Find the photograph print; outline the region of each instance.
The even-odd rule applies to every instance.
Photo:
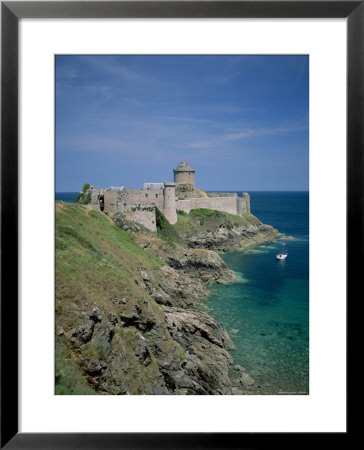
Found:
[[[229,55],[55,55],[55,159],[56,163],[55,210],[55,395],[309,395],[309,55]]]

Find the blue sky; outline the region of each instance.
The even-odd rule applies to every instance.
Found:
[[[305,55],[269,56],[260,55],[172,56],[119,56],[57,55],[56,60],[56,191],[79,191],[85,181],[97,187],[120,186],[139,188],[145,182],[160,182],[173,180],[173,170],[180,161],[188,161],[196,171],[196,186],[205,190],[308,190],[309,122],[309,58]]]

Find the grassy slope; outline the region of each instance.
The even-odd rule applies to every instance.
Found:
[[[56,202],[56,326],[58,333],[61,328],[66,332],[71,327],[79,325],[84,310],[90,310],[96,304],[110,311],[110,299],[121,296],[129,298],[145,297],[146,293],[138,285],[137,275],[143,266],[150,273],[156,272],[164,263],[154,256],[147,252],[134,242],[128,234],[112,224],[110,220],[102,213],[90,210],[87,206]],[[85,394],[93,392],[88,386],[76,363],[74,354],[65,345],[65,341],[57,334],[56,345],[56,392],[63,394]],[[150,303],[155,314],[159,314],[157,306],[151,299]],[[134,342],[130,342],[131,348]]]
[[[108,217],[85,206],[60,202],[56,202],[56,302],[55,306],[56,316],[56,394],[91,394],[96,392],[90,387],[86,378],[82,373],[79,367],[80,356],[69,347],[64,336],[70,329],[84,323],[86,318],[81,314],[97,305],[108,311],[119,313],[111,299],[124,297],[130,300],[141,298],[147,299],[151,307],[150,314],[165,320],[161,316],[161,310],[140,286],[140,268],[157,278],[159,269],[164,263],[157,257],[146,251],[133,241],[129,234],[114,225]],[[178,213],[178,223],[174,226],[165,223],[161,214],[161,227],[158,231],[159,236],[166,241],[164,245],[156,236],[151,242],[168,251],[168,246],[179,247],[180,238],[177,233],[183,234],[187,232],[193,234],[217,227],[222,224],[227,227],[240,225],[259,224],[259,220],[250,214],[245,214],[242,218],[221,212],[201,209],[192,211],[189,215]],[[134,357],[134,347],[138,345],[140,337],[134,330],[118,327],[113,342],[126,352],[129,367],[127,383],[134,393],[144,393],[142,389],[144,383],[152,385],[157,378],[158,370],[154,360],[145,368]],[[97,357],[98,348],[89,347],[90,357]]]
[[[159,269],[163,263],[143,249],[133,241],[128,233],[113,225],[106,216],[99,212],[91,210],[84,206],[57,202],[56,209],[56,255],[57,295],[59,299],[66,294],[86,300],[95,294],[100,298],[110,293],[104,294],[105,290],[114,286],[126,292],[134,289],[133,279],[135,274],[135,269],[142,264],[152,269]],[[95,276],[99,284],[99,288],[95,282]]]
[[[215,230],[221,226],[231,229],[235,227],[262,224],[252,213],[244,213],[242,217],[233,215],[219,211],[200,208],[200,209],[193,210],[188,214],[178,210],[178,222],[174,226],[175,230],[182,236],[189,236],[197,234],[204,231],[211,231]]]

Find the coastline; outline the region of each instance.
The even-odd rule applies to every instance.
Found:
[[[107,301],[80,302],[70,298],[66,300],[58,295],[58,308],[62,311],[56,318],[58,344],[80,370],[82,376],[96,394],[166,394],[183,395],[190,394],[230,395],[247,393],[253,389],[254,380],[239,366],[231,377],[231,368],[234,362],[229,350],[234,347],[229,334],[211,316],[195,308],[198,303],[209,295],[209,285],[232,283],[236,281],[236,275],[227,266],[216,251],[203,248],[190,248],[176,243],[172,245],[134,223],[124,221],[122,225],[126,234],[132,237],[131,242],[141,250],[144,259],[144,251],[162,262],[161,267],[156,271],[150,263],[139,265],[134,281],[136,292],[128,297],[118,293]],[[102,217],[102,232],[108,227],[114,228],[107,217],[84,206],[73,206],[71,214],[78,214],[86,227],[88,219],[97,220],[89,226],[97,227]],[[243,237],[251,245],[272,240],[272,235],[279,236],[278,232],[271,227],[263,225],[252,227]],[[58,204],[59,214],[68,209],[67,205]],[[139,383],[134,380],[137,373],[144,373]],[[99,245],[97,250],[102,257],[103,250]],[[246,247],[240,243],[239,247],[243,252]],[[205,242],[211,243],[210,236]],[[57,277],[57,285],[62,284]],[[95,288],[91,279],[91,288]]]

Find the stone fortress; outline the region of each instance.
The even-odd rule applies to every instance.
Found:
[[[195,187],[195,170],[186,162],[180,162],[174,171],[174,182],[154,183],[145,183],[140,190],[127,189],[123,186],[119,187],[111,187],[103,189],[95,189],[92,185],[89,190],[91,197],[90,206],[94,209],[101,210],[108,214],[123,213],[127,219],[140,223],[152,231],[156,231],[156,207],[162,212],[170,224],[175,224],[177,220],[177,209],[188,213],[194,209],[203,208],[220,211],[235,215],[242,216],[244,212],[250,212],[250,197],[248,193],[243,193],[241,197],[234,193],[206,193]]]

